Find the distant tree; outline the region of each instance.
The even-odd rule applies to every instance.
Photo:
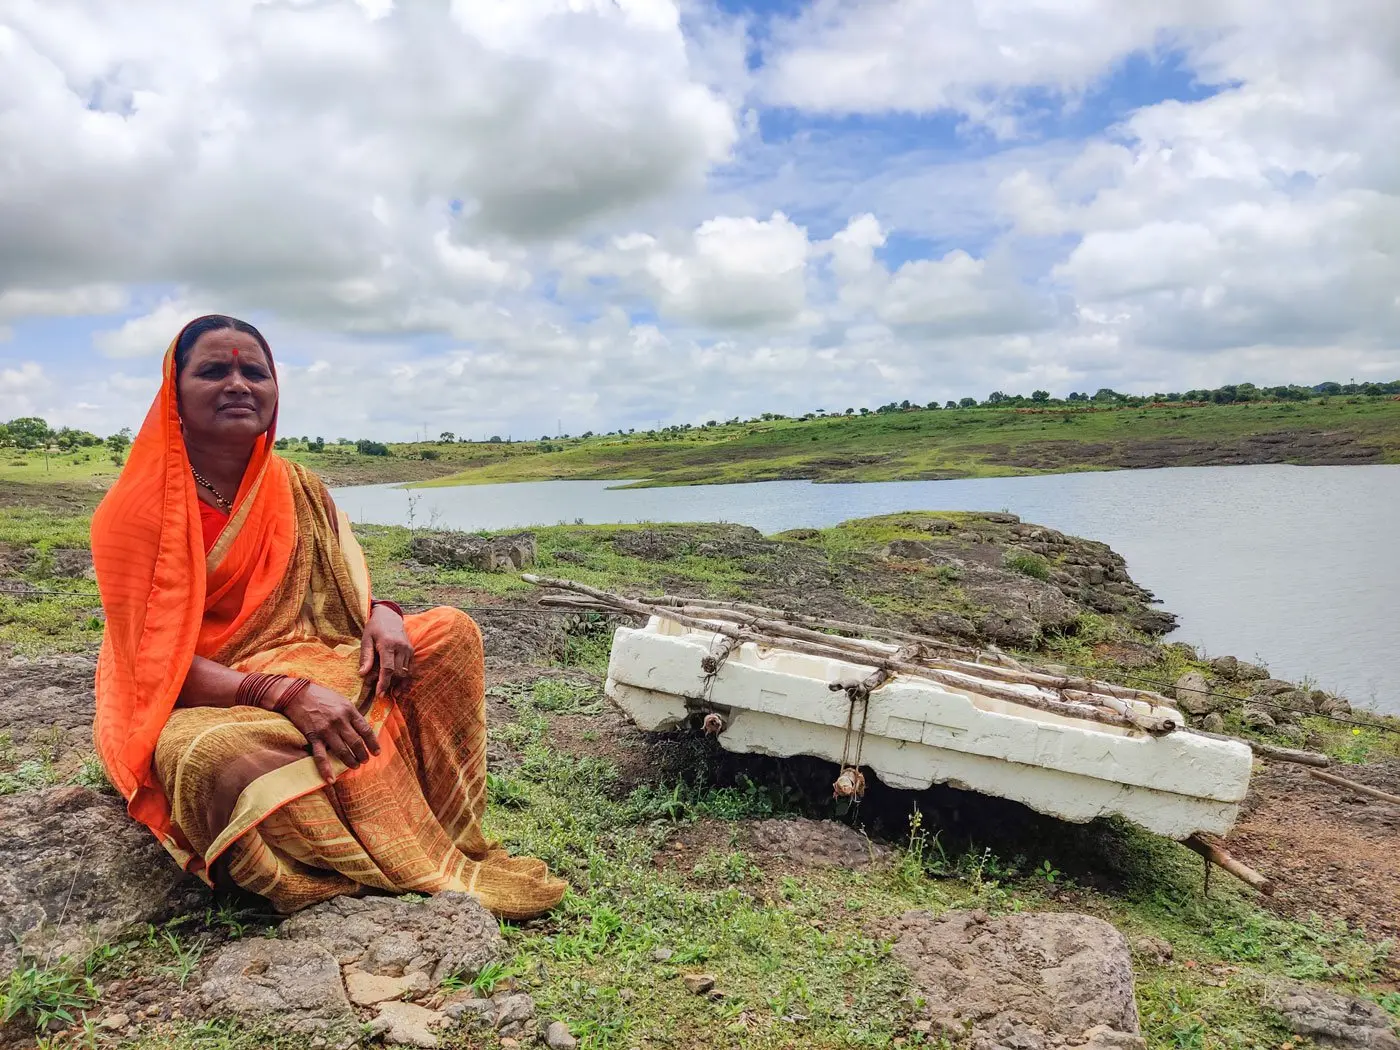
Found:
[[[1048,391],[1042,389],[1033,391],[1031,398],[1033,402],[1040,403],[1045,403],[1049,401],[1051,396]]]
[[[276,440],[274,444],[274,448],[279,451],[286,450],[290,445],[290,438],[283,437]]]
[[[926,405],[926,409],[931,410],[939,410],[941,407],[939,403],[935,400],[936,401],[931,401]]]
[[[990,405],[998,405],[1008,400],[1008,395],[1000,391],[993,391],[987,398],[986,403]]]
[[[107,448],[115,455],[124,455],[132,442],[132,432],[130,428],[123,428],[119,431],[108,437],[105,443]]]
[[[325,439],[319,436],[307,443],[307,447],[308,451],[317,453],[325,451]]]
[[[861,416],[866,416],[870,414],[870,410],[866,407],[861,407],[859,411]]]
[[[1100,388],[1093,396],[1093,400],[1097,402],[1115,402],[1125,399],[1125,395],[1121,394],[1110,388]]]
[[[958,403],[960,408],[973,408],[977,407],[977,402],[975,398],[969,397],[963,397]]]
[[[502,442],[501,436],[497,435],[493,435],[488,439],[489,443],[495,443],[497,444]]]
[[[53,432],[45,420],[38,417],[22,417],[10,421],[8,425],[9,440],[18,447],[24,449],[35,449],[47,444],[53,436]]]
[[[959,407],[958,402],[951,399],[945,402],[945,409],[956,409]]]
[[[66,451],[78,448],[90,448],[102,444],[102,439],[91,433],[63,426],[53,437],[54,443],[61,449]]]
[[[456,437],[455,433],[449,431],[445,431],[440,434],[438,441],[442,444],[451,444],[456,441]]]
[[[359,454],[367,456],[385,457],[390,455],[390,450],[385,444],[367,439],[362,439],[356,442],[356,447]]]
[[[705,427],[710,428],[717,427],[718,425],[717,421],[713,420],[710,420],[705,423]]]

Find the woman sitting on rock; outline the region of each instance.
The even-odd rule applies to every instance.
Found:
[[[227,317],[207,315],[188,324],[165,354],[163,383],[118,480],[94,516],[91,544],[108,625],[97,673],[96,745],[111,779],[127,799],[130,815],[148,826],[182,865],[211,884],[234,882],[288,913],[344,893],[465,891],[505,918],[534,916],[558,904],[566,888],[538,859],[512,858],[483,838],[486,739],[482,645],[478,628],[466,614],[446,608],[407,618],[393,603],[372,601],[366,563],[352,531],[319,478],[273,453],[279,391],[271,350],[254,327]]]

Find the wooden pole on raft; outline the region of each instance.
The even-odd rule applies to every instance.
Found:
[[[643,616],[661,616],[686,627],[772,648],[786,648],[795,652],[850,662],[932,680],[948,687],[1063,716],[1154,733],[1167,733],[1177,728],[1172,720],[1139,715],[1129,716],[1099,703],[1096,696],[1090,704],[1078,699],[1062,700],[1024,693],[997,682],[977,679],[975,668],[946,670],[894,658],[894,654],[866,649],[854,652],[848,640],[810,632],[814,639],[792,637],[800,628],[791,628],[780,638],[759,630],[768,626],[767,620],[747,627],[700,617],[668,607],[657,607],[572,581],[522,574],[522,579],[535,585],[575,591],[597,599],[607,606]]]
[[[1208,863],[1218,866],[1265,895],[1273,893],[1273,886],[1268,878],[1233,857],[1223,845],[1197,833],[1184,840],[1183,844],[1203,856]]]

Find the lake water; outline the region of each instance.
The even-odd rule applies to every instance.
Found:
[[[1400,651],[1400,466],[1301,467],[1263,465],[1104,472],[994,479],[818,485],[802,482],[617,490],[615,482],[564,481],[406,490],[389,485],[337,489],[336,500],[355,521],[407,525],[411,498],[419,527],[497,529],[566,522],[605,523],[723,521],[752,525],[767,534],[799,527],[826,527],[844,520],[906,510],[1010,510],[1024,520],[1107,543],[1127,559],[1130,574],[1181,619],[1175,637],[1210,652],[1265,662],[1276,676],[1293,680],[1306,677],[1367,707],[1400,714],[1400,685],[1391,669]]]

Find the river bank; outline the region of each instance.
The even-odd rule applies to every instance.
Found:
[[[471,607],[486,635],[491,733],[489,829],[514,849],[542,856],[575,887],[564,909],[542,921],[505,926],[498,967],[475,991],[529,995],[538,1024],[558,1019],[588,1048],[962,1045],[936,1022],[927,927],[900,926],[911,909],[943,916],[1063,914],[1081,936],[1098,919],[1121,929],[1131,999],[1149,1048],[1299,1045],[1277,991],[1288,980],[1400,1009],[1389,941],[1400,902],[1394,807],[1340,793],[1285,770],[1262,769],[1231,847],[1280,884],[1269,900],[1217,879],[1203,896],[1199,857],[1121,824],[1066,825],[946,787],[924,793],[876,792],[854,813],[832,804],[829,772],[805,763],[735,758],[688,737],[649,737],[633,730],[600,695],[613,622],[601,616],[543,614],[513,565],[487,569],[454,537],[390,527],[358,527],[380,593],[410,606],[447,603]],[[737,525],[557,526],[530,531],[535,569],[634,594],[662,590],[753,600],[1001,645],[1039,661],[1146,679],[1171,687],[1196,673],[1206,685],[1196,718],[1273,740],[1322,747],[1353,766],[1347,775],[1392,791],[1400,787],[1393,734],[1334,720],[1373,721],[1322,697],[1160,639],[1172,623],[1109,548],[998,514],[898,514],[770,536]],[[3,924],[123,918],[125,930],[103,927],[87,978],[40,954],[43,972],[75,972],[70,988],[87,1004],[95,1039],[135,1047],[311,1047],[326,1034],[291,1034],[285,1019],[214,997],[221,959],[279,925],[249,901],[213,901],[171,879],[158,846],[120,835],[123,818],[90,760],[91,652],[102,631],[84,551],[86,512],[72,492],[45,508],[0,506],[0,642],[10,655],[1,668],[0,854],[6,858]],[[456,1027],[440,1036],[444,1046],[504,1045],[500,1034]],[[852,825],[871,834],[879,864],[866,862],[836,835]],[[461,991],[447,986],[417,997],[433,1010]],[[689,991],[685,977],[709,974],[719,995]],[[792,835],[797,817],[818,821],[817,840]],[[1288,710],[1269,727],[1249,712]]]

